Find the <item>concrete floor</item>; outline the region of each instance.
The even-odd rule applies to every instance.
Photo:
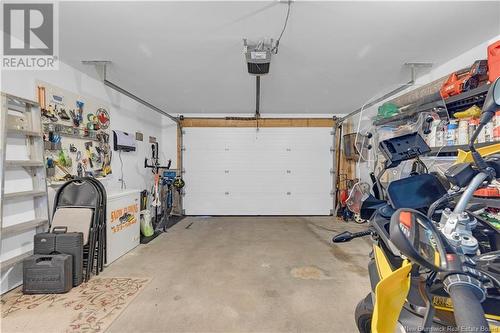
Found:
[[[109,328],[108,332],[349,332],[356,332],[353,316],[356,303],[370,291],[366,267],[370,248],[369,239],[358,239],[349,243],[334,245],[330,243],[332,234],[346,230],[360,230],[365,227],[351,223],[335,222],[333,218],[319,217],[211,217],[207,218],[187,218],[147,245],[141,245],[105,269],[103,276],[126,277],[149,277],[153,279],[148,285]]]

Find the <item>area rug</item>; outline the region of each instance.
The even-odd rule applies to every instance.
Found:
[[[93,278],[88,282],[74,288],[69,293],[61,294],[23,295],[20,288],[9,292],[1,298],[1,332],[7,333],[22,332],[87,332],[104,332],[126,307],[143,289],[150,280],[145,278]]]

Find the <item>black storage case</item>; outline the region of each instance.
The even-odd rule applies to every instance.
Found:
[[[62,293],[68,292],[72,287],[72,256],[67,254],[56,254],[54,255],[33,255],[27,258],[23,262],[23,285],[22,289],[24,294],[39,294]]]
[[[67,254],[72,256],[72,274],[73,286],[77,286],[81,284],[83,280],[83,234],[79,232],[74,232],[68,233],[64,231],[60,232],[61,228],[54,228],[53,233],[39,233],[34,236],[34,254],[47,255],[56,253],[59,254]]]

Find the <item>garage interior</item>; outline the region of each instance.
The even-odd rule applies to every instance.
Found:
[[[0,248],[2,332],[408,332],[431,328],[441,331],[500,331],[500,227],[500,158],[500,14],[500,1],[330,1],[268,0],[262,1],[114,1],[2,2],[4,37],[1,74],[1,214]]]

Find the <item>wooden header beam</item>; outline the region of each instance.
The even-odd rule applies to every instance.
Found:
[[[258,128],[272,127],[333,127],[334,123],[333,118],[261,118],[257,120],[255,119],[235,119],[213,118],[183,118],[180,122],[181,127],[260,127]]]

